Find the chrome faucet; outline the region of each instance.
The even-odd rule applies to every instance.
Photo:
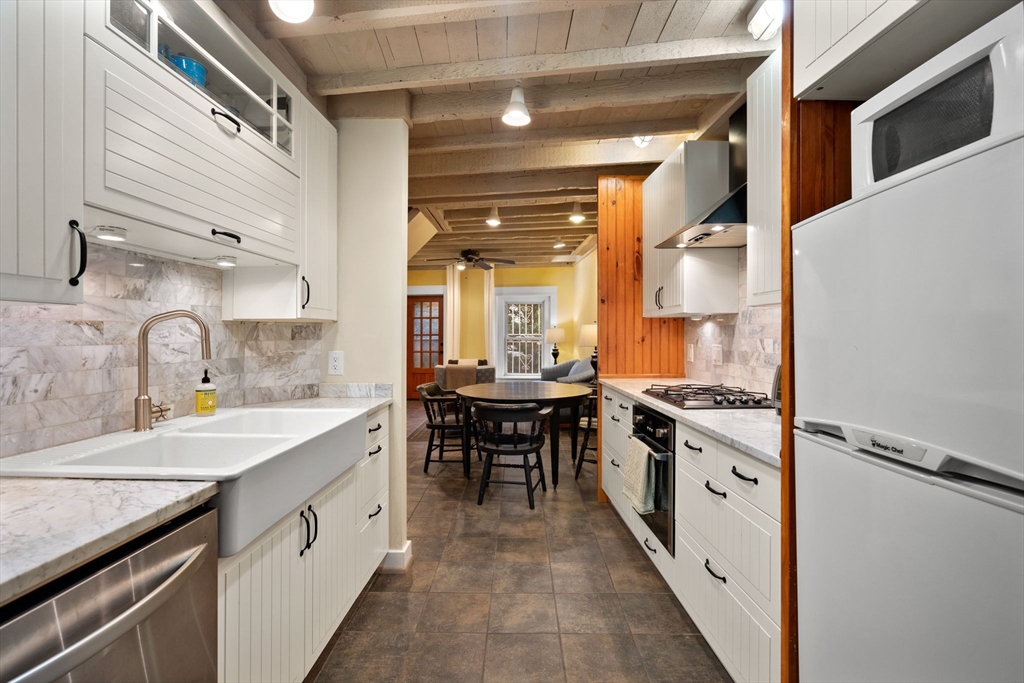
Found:
[[[189,311],[183,310],[176,310],[152,316],[144,322],[139,332],[138,345],[138,395],[134,400],[135,418],[135,432],[152,430],[152,400],[148,393],[148,335],[152,327],[159,323],[177,318],[188,318],[196,322],[200,329],[203,360],[211,359],[210,331],[206,322],[199,316]]]

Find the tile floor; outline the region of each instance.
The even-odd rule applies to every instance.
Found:
[[[473,480],[463,479],[460,462],[432,464],[428,476],[422,472],[426,442],[408,442],[408,534],[413,542],[414,561],[406,575],[376,575],[346,618],[319,671],[310,672],[318,683],[471,682],[728,682],[730,678],[664,581],[609,505],[596,503],[595,465],[586,464],[578,482],[574,482],[567,439],[562,451],[559,490],[537,491],[536,511],[529,510],[523,486],[492,486],[482,506],[476,505],[480,468],[474,457]],[[424,420],[420,404],[409,403],[407,434],[412,434]],[[522,476],[519,470],[508,470],[508,476]]]

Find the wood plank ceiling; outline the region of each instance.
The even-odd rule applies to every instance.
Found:
[[[311,94],[343,99],[357,94],[399,90],[408,92],[410,129],[410,205],[423,212],[439,231],[410,261],[411,268],[441,267],[434,259],[454,257],[466,247],[529,266],[571,261],[595,247],[598,174],[646,175],[682,141],[704,135],[740,101],[746,75],[777,46],[777,41],[755,42],[746,31],[746,20],[755,0],[317,0],[313,18],[299,25],[278,21],[264,0],[217,0],[243,4],[265,38],[283,45],[306,75]],[[516,83],[522,84],[532,121],[521,129],[505,125],[500,118]],[[567,219],[575,201],[581,202],[585,220],[575,225]],[[502,222],[496,229],[483,222],[492,206],[498,206]],[[632,142],[633,135],[654,136],[642,150]],[[567,246],[556,250],[556,238]]]

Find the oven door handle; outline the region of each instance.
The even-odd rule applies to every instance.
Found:
[[[670,451],[662,451],[660,446],[654,443],[642,433],[635,432],[629,436],[629,438],[638,440],[646,446],[650,452],[650,456],[659,461],[670,461],[675,454]]]

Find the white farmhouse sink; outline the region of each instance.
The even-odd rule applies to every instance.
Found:
[[[222,488],[215,500],[219,515],[219,556],[232,556],[297,506],[361,460],[365,443],[365,409],[244,409],[223,410],[216,417],[185,417],[163,424],[146,433],[121,432],[0,460],[0,477],[21,477],[219,481]]]

